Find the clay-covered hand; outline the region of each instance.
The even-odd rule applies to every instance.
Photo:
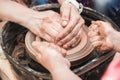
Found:
[[[69,48],[70,46],[74,46],[74,44],[78,43],[81,39],[80,38],[81,28],[84,23],[84,21],[82,17],[80,15],[77,8],[73,4],[69,3],[65,4],[67,3],[63,3],[61,6],[60,10],[61,18],[62,19],[61,23],[64,28],[64,29],[61,33],[60,32],[56,38],[57,42],[58,40],[58,45],[61,45],[65,48]]]
[[[36,52],[35,54],[38,56],[36,56],[36,60],[41,64],[47,69],[51,72],[52,72],[52,70],[60,68],[61,66],[64,67],[69,68],[70,66],[70,62],[65,58],[64,58],[66,54],[66,50],[65,50],[62,48],[61,48],[58,46],[52,43],[44,42],[40,42],[38,39],[32,43],[33,48],[37,51]]]
[[[44,11],[41,11],[39,12],[26,7],[20,4],[10,0],[0,0],[0,18],[4,20],[14,22],[19,24],[27,28],[35,34],[50,42],[54,41],[55,38],[57,34],[63,30],[63,28],[60,23],[60,15],[57,13],[53,11],[48,10]],[[3,8],[4,6],[4,10]]]
[[[41,37],[47,41],[50,42],[54,42],[57,35],[61,32],[62,32],[63,28],[60,23],[61,19],[59,14],[53,11],[49,10],[50,11],[46,11],[40,12],[35,15],[33,15],[33,16],[28,22],[25,26],[27,26],[27,28],[35,34]]]
[[[115,30],[113,29],[111,24],[107,22],[99,21],[93,21],[91,25],[89,26],[89,30],[90,30],[88,34],[90,38],[90,42],[91,41],[93,46],[96,50],[104,53],[106,51],[110,50],[114,48],[113,44],[111,40],[112,35],[113,37],[113,32],[115,32]]]

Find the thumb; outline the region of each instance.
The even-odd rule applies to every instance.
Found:
[[[97,21],[93,23],[98,24],[101,31],[102,33],[102,31],[108,35],[109,35],[110,32],[115,30],[113,29],[112,25],[108,22],[101,21]]]
[[[40,42],[36,41],[35,40],[32,44],[33,49],[35,50],[36,54],[39,53],[37,54],[42,54],[41,50],[45,49],[43,47],[45,46],[41,46]]]
[[[63,27],[67,26],[67,25],[69,21],[70,16],[71,8],[69,4],[63,4],[60,9],[61,18],[62,20],[62,26],[65,26]]]
[[[65,63],[66,63],[68,68],[72,67],[71,66],[71,64],[69,60],[65,58]]]

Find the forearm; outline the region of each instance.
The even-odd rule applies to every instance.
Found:
[[[51,72],[53,79],[54,80],[83,80],[79,78],[81,77],[79,77],[70,70],[69,68],[65,67],[60,67],[62,68],[58,68],[56,69],[51,71]]]
[[[24,26],[24,24],[28,21],[33,17],[35,16],[32,16],[37,14],[37,12],[22,5],[18,3],[12,1],[6,0],[0,0],[0,18],[4,20],[11,21],[17,23],[18,23]]]

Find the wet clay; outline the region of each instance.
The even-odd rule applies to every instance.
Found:
[[[87,35],[88,29],[86,28],[88,27],[84,25],[81,35],[81,41],[77,44],[78,45],[74,47],[69,49],[68,49],[67,53],[68,51],[66,58],[70,60],[71,61],[75,61],[85,57],[89,55],[93,49],[89,41],[89,39]],[[32,45],[31,45],[33,41],[34,41],[36,36],[32,33],[30,31],[28,32],[27,33],[25,37],[25,43],[27,50],[27,51],[31,58],[35,60],[35,54],[33,54],[37,52],[32,48]]]

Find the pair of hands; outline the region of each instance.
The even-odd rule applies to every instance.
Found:
[[[73,44],[77,44],[81,39],[80,35],[81,33],[81,28],[84,23],[84,21],[82,17],[80,15],[76,7],[73,5],[69,3],[70,4],[63,4],[60,9],[60,14],[57,13],[53,11],[49,10],[47,11],[35,12],[33,16],[31,13],[32,17],[30,17],[30,21],[28,21],[28,23],[24,25],[27,28],[35,34],[40,37],[46,40],[48,42],[41,42],[38,40],[37,40],[32,44],[34,49],[37,51],[36,55],[38,55],[39,56],[35,56],[37,61],[41,64],[47,69],[51,72],[55,69],[56,69],[60,68],[65,67],[69,68],[70,67],[70,63],[65,57],[65,56],[67,53],[66,49],[72,46],[72,47],[76,45]],[[56,44],[58,45],[55,45]],[[59,47],[60,46],[62,47]]]
[[[35,57],[38,63],[42,64],[48,71],[52,72],[56,70],[57,69],[64,68],[62,67],[66,68],[70,68],[70,62],[65,58],[64,58],[66,55],[67,51],[64,49],[58,46],[53,43],[44,42],[40,42],[40,41],[39,37],[36,37],[36,42],[35,40],[32,44],[33,48],[36,50],[36,54],[35,52],[36,56]]]
[[[47,69],[51,72],[52,72],[57,69],[65,67],[69,68],[70,66],[70,62],[65,58],[64,58],[67,52],[66,50],[58,46],[53,43],[43,42],[39,42],[41,41],[37,39],[37,40],[32,43],[33,48],[38,52],[35,54],[39,56],[36,56],[36,60],[41,64]],[[110,34],[113,34],[111,33],[115,31],[112,27],[110,23],[101,21],[93,21],[89,28],[89,30],[90,30],[88,34],[90,38],[90,40],[92,44],[95,49],[101,52],[103,52],[107,50],[113,49],[113,47],[114,47],[112,42],[111,41],[111,36],[114,36]]]
[[[61,46],[66,49],[72,46],[72,47],[75,46],[74,44],[79,42],[81,40],[80,35],[80,30],[83,24],[84,24],[84,20],[83,19],[79,14],[77,8],[73,5],[69,3],[67,4],[63,4],[60,9],[60,14],[59,14],[55,12],[50,10],[51,11],[47,11],[39,12],[40,15],[36,15],[35,18],[31,19],[31,21],[29,21],[28,25],[29,25],[28,29],[32,31],[35,34],[41,37],[47,41],[50,42],[54,42],[52,43],[56,42],[59,46]],[[39,17],[42,16],[42,18]]]

